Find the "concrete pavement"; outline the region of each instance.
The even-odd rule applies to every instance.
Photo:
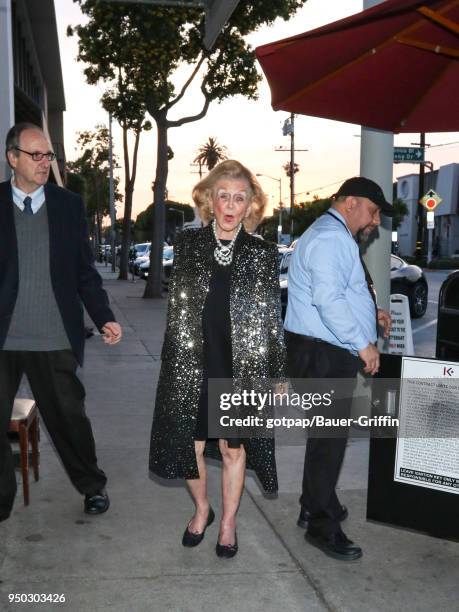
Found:
[[[364,557],[350,564],[332,560],[304,542],[303,531],[296,526],[303,457],[302,447],[281,445],[277,453],[280,487],[278,499],[265,499],[253,478],[248,477],[238,521],[239,553],[233,560],[217,559],[214,549],[218,531],[218,520],[209,529],[201,546],[188,550],[181,546],[181,535],[192,513],[192,503],[181,482],[164,483],[149,478],[147,467],[149,436],[167,304],[166,300],[142,300],[144,282],[116,281],[108,268],[100,266],[117,317],[124,328],[125,336],[121,344],[107,348],[97,336],[88,341],[83,379],[87,390],[87,410],[94,427],[100,465],[109,474],[108,490],[113,504],[107,514],[90,518],[82,512],[82,499],[69,482],[46,436],[42,433],[40,482],[31,482],[31,504],[24,508],[20,486],[12,519],[0,524],[0,610],[51,610],[58,608],[78,612],[111,610],[115,612],[171,611],[192,612],[204,609],[237,610],[241,612],[366,611],[456,611],[458,598],[459,544],[366,521],[365,508],[368,445],[365,440],[351,440],[340,480],[340,499],[350,508],[350,515],[343,530],[364,548]],[[9,603],[8,594],[64,594],[65,603]],[[220,509],[220,469],[211,464],[209,481],[210,497],[217,514]]]

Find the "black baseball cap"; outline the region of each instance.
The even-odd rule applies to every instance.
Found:
[[[344,196],[349,196],[364,197],[369,199],[380,208],[381,213],[389,217],[392,217],[394,213],[393,206],[385,199],[383,191],[377,183],[365,177],[354,177],[346,180],[332,197],[335,199]]]

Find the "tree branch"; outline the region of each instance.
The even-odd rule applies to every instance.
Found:
[[[187,123],[193,122],[202,119],[206,114],[208,110],[211,100],[210,96],[205,94],[205,101],[202,110],[198,114],[191,116],[184,117],[181,119],[173,121],[167,121],[167,126],[168,128],[181,126]]]
[[[183,97],[187,89],[193,80],[203,63],[206,58],[205,54],[203,53],[200,58],[188,80],[186,81],[177,97],[171,101],[163,107],[166,111],[179,102]]]

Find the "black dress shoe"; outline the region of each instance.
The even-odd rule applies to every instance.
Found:
[[[104,488],[91,495],[89,494],[85,495],[84,508],[85,513],[93,515],[99,514],[103,513],[107,511],[110,505],[110,501],[107,493]]]
[[[182,541],[182,545],[186,547],[194,547],[198,545],[203,539],[205,534],[206,528],[212,524],[215,518],[215,515],[212,507],[209,507],[209,511],[207,520],[206,525],[202,533],[194,533],[189,530],[189,526],[187,526],[183,535]]]
[[[322,551],[327,555],[335,559],[349,561],[358,559],[363,556],[362,549],[347,538],[345,534],[341,531],[330,535],[315,534],[308,532],[305,533],[305,540]]]
[[[308,523],[311,517],[311,513],[307,508],[301,507],[300,513],[297,521],[297,525],[305,530],[308,526]],[[344,521],[348,516],[348,510],[346,506],[342,505],[341,508],[341,513],[338,518],[338,521]]]
[[[237,554],[238,550],[237,534],[235,532],[235,543],[232,545],[222,545],[217,542],[216,547],[216,553],[218,557],[223,558],[232,558]]]

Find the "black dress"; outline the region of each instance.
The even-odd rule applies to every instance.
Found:
[[[195,436],[195,440],[205,440],[209,439],[207,426],[208,414],[208,378],[223,379],[233,379],[230,306],[231,266],[221,266],[214,260],[210,284],[203,311],[202,321],[203,339],[203,383],[200,395]],[[232,438],[227,441],[230,448],[237,448],[241,445],[239,439]],[[229,244],[230,241],[221,240],[223,245]]]

